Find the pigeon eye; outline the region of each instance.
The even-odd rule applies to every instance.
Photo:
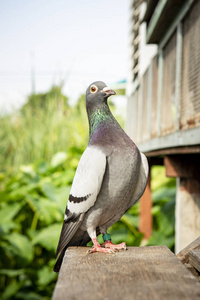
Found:
[[[95,85],[93,85],[90,87],[90,91],[93,93],[96,93],[98,89]]]

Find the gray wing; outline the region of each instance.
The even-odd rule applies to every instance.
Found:
[[[139,171],[137,185],[133,196],[130,203],[129,208],[130,208],[140,199],[144,192],[147,184],[149,168],[148,163],[146,156],[142,153],[140,151],[141,159],[140,169]]]
[[[94,147],[87,147],[82,156],[79,162],[74,179],[72,185],[65,213],[65,216],[57,249],[56,256],[66,247],[80,226],[84,218],[85,213],[94,205],[96,199],[101,187],[106,167],[106,157],[104,153],[98,148],[93,146]]]

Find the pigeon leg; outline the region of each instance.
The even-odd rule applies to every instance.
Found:
[[[118,244],[113,244],[111,240],[111,236],[110,235],[106,233],[107,234],[103,234],[104,243],[100,245],[103,247],[111,249],[118,251],[119,250],[126,250],[126,244],[125,242]]]
[[[102,246],[98,243],[97,238],[92,238],[92,241],[94,245],[93,248],[88,251],[90,253],[98,252],[107,253],[115,253],[115,249],[107,248],[100,247]]]

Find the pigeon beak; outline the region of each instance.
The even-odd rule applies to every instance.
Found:
[[[104,87],[102,91],[103,92],[108,96],[106,97],[112,96],[110,95],[115,95],[116,93],[116,92],[108,87]]]

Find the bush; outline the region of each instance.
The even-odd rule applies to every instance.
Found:
[[[78,159],[72,158],[64,152],[55,154],[50,163],[42,162],[32,165],[21,167],[19,172],[14,176],[8,179],[2,175],[1,182],[4,188],[0,195],[1,202],[0,219],[0,257],[0,271],[1,277],[0,286],[3,293],[1,299],[50,299],[57,275],[52,271],[55,260],[55,254],[64,214],[67,199],[70,187],[78,161]],[[80,150],[77,150],[78,155]]]

